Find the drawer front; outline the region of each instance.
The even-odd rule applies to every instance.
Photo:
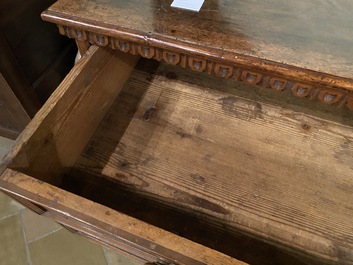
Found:
[[[218,252],[163,230],[151,225],[115,211],[111,209],[65,191],[16,171],[7,168],[3,174],[0,180],[1,189],[8,193],[8,194],[39,214],[60,223],[81,235],[112,249],[123,251],[148,264],[166,264],[160,261],[169,262],[174,265],[191,264],[199,265],[206,264],[228,264],[239,265],[244,263]]]

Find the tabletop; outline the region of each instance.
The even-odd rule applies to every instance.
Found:
[[[309,1],[301,0],[295,1],[281,0],[206,0],[200,11],[196,12],[171,7],[172,0],[132,0],[128,1],[118,0],[60,0],[42,14],[44,19],[74,29],[130,41],[137,43],[207,59],[205,64],[200,66],[194,64],[194,68],[211,72],[209,62],[215,62],[231,66],[240,67],[273,77],[284,77],[285,81],[304,82],[298,96],[317,93],[304,90],[313,85],[325,88],[342,89],[341,93],[349,93],[349,97],[336,99],[337,92],[331,93],[331,98],[321,94],[322,101],[329,104],[343,100],[344,104],[350,100],[353,90],[353,31],[353,2],[348,0],[317,0]],[[280,90],[284,88],[283,79],[279,85],[268,80],[267,85]],[[261,83],[260,78],[248,76],[244,74],[237,77]],[[229,77],[234,75],[224,70],[220,75]],[[353,108],[353,100],[348,107]],[[296,93],[298,87],[294,86]]]

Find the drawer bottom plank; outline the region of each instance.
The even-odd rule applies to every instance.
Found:
[[[350,189],[353,185],[353,131],[352,127],[266,103],[222,92],[217,80],[209,77],[208,87],[197,83],[199,77],[163,64],[152,78],[149,71],[135,71],[75,165],[76,171],[71,173],[86,180],[88,175],[94,175],[98,178],[107,179],[128,191],[131,196],[143,195],[147,198],[191,212],[198,213],[218,224],[245,232],[287,248],[333,262],[340,261],[343,255],[345,261],[353,262],[353,212],[351,205],[353,194]]]

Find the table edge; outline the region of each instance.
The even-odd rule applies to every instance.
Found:
[[[320,72],[312,70],[242,54],[238,54],[219,49],[203,47],[190,43],[179,41],[159,35],[115,27],[109,24],[99,23],[78,17],[72,16],[47,9],[41,15],[43,20],[57,24],[60,34],[64,35],[77,41],[99,46],[107,46],[114,49],[148,58],[166,62],[168,64],[176,65],[196,71],[244,82],[266,88],[271,88],[279,92],[286,90],[298,97],[318,100],[323,103],[340,107],[346,106],[353,111],[353,79]]]

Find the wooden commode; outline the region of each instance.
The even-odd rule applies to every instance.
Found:
[[[171,7],[172,1],[59,0],[41,15],[44,20],[57,24],[61,34],[75,39],[82,57],[20,136],[1,168],[0,188],[36,212],[54,220],[82,235],[133,257],[143,264],[298,264],[353,264],[353,17],[353,3],[345,1],[259,1],[206,0],[199,13]]]

